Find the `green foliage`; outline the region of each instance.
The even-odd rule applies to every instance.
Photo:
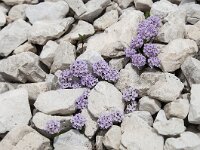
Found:
[[[147,18],[150,16],[150,11],[146,11],[144,14],[146,19]]]

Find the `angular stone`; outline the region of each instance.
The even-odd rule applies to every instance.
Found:
[[[94,34],[95,32],[94,28],[90,23],[80,20],[77,25],[74,26],[70,32],[65,35],[65,36],[60,39],[60,41],[65,40],[63,41],[74,43],[79,40],[81,40],[81,37],[79,36],[83,36],[87,37]],[[83,40],[85,40],[84,38]]]
[[[10,8],[11,7],[5,4],[6,3],[1,2],[0,5],[0,11],[2,11],[5,15],[9,12]]]
[[[22,45],[21,45],[14,50],[13,53],[14,54],[18,54],[24,52],[29,52],[36,53],[37,51],[36,47],[31,44],[32,43],[27,42],[25,43]]]
[[[28,36],[28,40],[32,43],[42,45],[44,45],[48,40],[57,39],[66,32],[71,25],[74,21],[75,20],[71,17],[63,19],[62,20],[40,21],[35,22],[29,32]]]
[[[46,114],[55,115],[53,114],[58,114],[69,115],[74,113],[76,109],[75,107],[75,103],[76,99],[82,95],[85,90],[84,88],[80,88],[78,89],[64,89],[52,91],[48,91],[40,94],[37,99],[34,105],[38,110]]]
[[[139,101],[139,110],[142,111],[147,111],[151,113],[151,115],[152,115],[158,112],[161,108],[161,103],[158,101],[154,99],[150,98],[146,96],[144,97],[142,97]]]
[[[192,84],[191,89],[190,105],[189,113],[188,117],[188,121],[193,124],[200,124],[200,108],[199,110],[200,104],[199,98],[200,96],[200,84]]]
[[[125,117],[121,125],[122,135],[121,141],[120,150],[135,150],[133,149],[142,150],[162,150],[164,145],[164,141],[163,137],[155,132],[152,127],[149,126],[146,122],[136,115],[132,115],[129,117]]]
[[[4,82],[0,82],[0,94],[4,93],[5,92],[9,91],[9,88],[8,83]]]
[[[130,4],[134,2],[134,0],[113,0],[118,3],[119,6],[123,9],[127,8]]]
[[[197,24],[197,26],[193,25],[185,25],[185,37],[188,39],[194,40],[197,44],[199,48],[200,46],[200,26],[199,28]]]
[[[126,115],[128,116],[135,115],[139,117],[145,121],[147,123],[148,123],[149,126],[153,126],[153,119],[151,115],[148,111],[135,111]]]
[[[198,135],[197,135],[192,132],[188,132],[188,131],[183,133],[179,136],[181,137],[175,138],[170,138],[166,139],[165,146],[164,145],[164,150],[196,150],[200,149],[200,137],[199,139]]]
[[[180,4],[182,0],[168,0],[171,2],[175,4]]]
[[[8,20],[10,21],[14,21],[18,19],[23,19],[24,21],[26,17],[25,13],[25,9],[29,6],[26,4],[18,4],[20,5],[16,5],[11,8],[8,14]]]
[[[111,111],[113,109],[118,109],[116,110],[123,111],[124,109],[124,104],[122,100],[122,95],[120,91],[116,89],[113,85],[105,81],[101,81],[93,88],[89,94],[88,99],[88,109],[91,114],[95,117],[98,118],[99,116],[107,111]]]
[[[52,65],[51,68],[50,72],[53,73],[54,73],[58,70],[62,70],[68,68],[69,68],[70,64],[72,64],[75,60],[75,46],[68,42],[61,42],[58,46],[56,50],[57,53],[56,54],[54,57],[54,60]]]
[[[96,150],[106,150],[105,146],[103,144],[103,138],[104,138],[102,134],[101,133],[96,136],[96,141],[95,146]]]
[[[162,121],[160,122],[167,121],[166,115],[164,111],[164,110],[161,109],[157,114],[156,118],[155,119],[154,123],[157,122]]]
[[[186,99],[178,99],[174,101],[165,105],[164,108],[165,113],[167,117],[167,118],[176,117],[181,119],[185,119],[187,117],[189,110],[189,101]]]
[[[106,7],[106,12],[113,10],[117,10],[120,15],[122,14],[122,10],[116,2],[111,2],[107,8]],[[132,0],[132,1],[133,1],[134,0]]]
[[[109,65],[113,68],[114,68],[119,71],[119,70],[123,69],[125,65],[127,62],[126,58],[115,58],[117,59],[112,59],[109,61]]]
[[[41,135],[33,129],[31,127],[24,125],[20,125],[10,131],[0,143],[0,146],[2,150],[9,150],[13,149],[18,150],[38,150],[42,149],[45,150],[52,150],[52,148],[50,145],[50,140],[45,137]]]
[[[35,82],[40,82],[44,81],[46,74],[39,66],[39,57],[35,54],[31,52],[24,52],[19,54],[11,56],[6,59],[1,60],[0,63],[0,76],[1,76],[7,81],[11,81],[11,82],[15,81],[16,82],[20,82],[24,83],[28,81]]]
[[[187,14],[185,10],[180,8],[179,8],[175,11],[171,12],[165,17],[163,21],[166,22],[174,23],[181,24],[186,24],[186,14]]]
[[[5,25],[6,23],[6,16],[1,10],[0,12],[0,27]]]
[[[118,21],[118,11],[116,10],[112,10],[107,12],[106,13],[97,19],[95,20],[93,24],[96,29],[101,30],[105,30],[105,29]]]
[[[135,7],[137,10],[146,11],[150,11],[151,7],[153,3],[153,1],[151,0],[134,0]]]
[[[67,150],[65,149],[70,150],[92,150],[92,145],[90,141],[82,134],[78,131],[72,129],[72,130],[69,131],[58,136],[54,138],[54,145],[53,143],[55,150]]]
[[[171,119],[164,121],[158,121],[154,122],[153,126],[159,134],[167,136],[175,136],[180,134],[184,132],[186,128],[184,125],[184,123],[183,119],[175,118],[171,118]]]
[[[15,49],[27,40],[27,34],[30,29],[30,24],[29,24],[24,21],[20,19],[19,19],[5,27],[0,31],[0,48],[1,46],[0,52],[0,56],[7,56]]]
[[[44,46],[40,55],[40,61],[41,61],[50,68],[53,62],[54,58],[54,55],[55,57],[57,50],[56,52],[58,45],[56,42],[50,40],[50,41],[47,42]]]
[[[198,48],[196,43],[195,42],[195,41],[188,39],[176,39],[172,41],[167,45],[163,48],[162,48],[161,52],[158,56],[161,61],[161,63],[163,71],[168,72],[172,72],[180,68],[182,64],[188,56],[192,56],[196,54],[198,52]]]
[[[118,150],[120,146],[121,134],[121,128],[119,126],[113,125],[108,131],[105,135],[103,141],[104,146],[108,149],[117,150]]]
[[[33,0],[1,0],[7,5],[15,5],[25,3],[29,3]]]
[[[18,90],[14,90],[6,92],[0,95],[0,104],[1,102],[0,109],[0,123],[1,121],[0,128],[0,133],[5,133],[18,125],[27,125],[32,116],[28,100],[28,92],[24,89],[16,89]]]
[[[165,77],[159,80],[152,86],[150,88],[147,93],[150,97],[154,98],[163,102],[168,102],[176,100],[180,95],[184,87],[184,84],[180,81],[179,77],[178,79],[175,75],[169,73],[165,73]]]
[[[32,24],[37,21],[46,20],[56,20],[61,19],[65,17],[69,10],[69,7],[67,3],[63,1],[58,1],[56,2],[43,2],[36,5],[30,5],[26,8],[25,13],[27,17]]]
[[[66,0],[66,1],[71,9],[74,11],[77,16],[79,16],[86,12],[87,11],[86,7],[83,2],[82,0]]]

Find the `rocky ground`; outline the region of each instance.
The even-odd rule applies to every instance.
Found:
[[[146,0],[49,0],[42,1],[32,0],[3,0],[0,4],[0,94],[0,150],[107,150],[200,150],[200,32],[200,8],[199,1],[191,0],[162,0],[158,1]],[[84,92],[87,88],[60,89],[58,79],[62,70],[67,69],[77,60],[83,60],[92,64],[100,60],[106,60],[111,67],[119,71],[119,77],[114,83],[100,79],[94,88],[91,88],[87,96],[88,104],[86,108],[76,111],[76,101]],[[159,49],[158,57],[160,61],[160,67],[139,69],[133,66],[125,56],[124,49],[128,47],[132,38],[136,37],[138,26],[148,15],[160,17],[162,23],[154,41]],[[124,113],[121,121],[106,129],[102,129],[98,122],[100,114],[116,109]],[[135,88],[139,95],[135,103],[135,110],[130,113],[124,112],[126,108],[122,93],[129,87]],[[73,125],[73,116],[79,112],[87,120],[79,131]],[[52,133],[47,130],[48,121],[57,121],[59,128]],[[81,126],[81,122],[77,125]]]

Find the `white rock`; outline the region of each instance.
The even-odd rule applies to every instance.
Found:
[[[197,24],[197,26],[193,25],[186,25],[185,28],[185,37],[188,39],[194,40],[197,44],[199,48],[200,46],[200,26],[199,28]]]
[[[122,9],[127,8],[130,4],[134,2],[134,0],[115,0],[113,1],[117,2]]]
[[[134,0],[135,6],[137,10],[145,11],[149,11],[150,10],[153,3],[153,1],[151,0]]]
[[[16,21],[3,28],[0,32],[0,48],[1,46],[0,52],[0,56],[8,56],[12,51],[23,43],[27,40],[27,34],[30,29],[30,24],[29,24],[24,21],[20,19]]]
[[[51,67],[51,73],[55,73],[58,70],[62,70],[68,68],[69,68],[70,64],[72,64],[75,60],[75,46],[68,42],[61,42],[58,46],[56,50],[57,53],[56,54],[54,57],[54,59],[53,63]]]
[[[103,60],[103,56],[102,58],[101,56],[98,52],[94,51],[86,51],[78,57],[77,56],[77,60],[84,60],[89,61],[87,62],[92,64],[98,61]]]
[[[96,141],[95,146],[96,150],[106,150],[104,145],[103,144],[103,137],[104,139],[103,135],[100,134],[96,136]]]
[[[85,4],[86,8],[87,11],[79,17],[79,19],[91,22],[100,15],[102,11],[106,8],[111,1],[112,0],[91,0],[89,1]]]
[[[56,52],[58,45],[56,42],[50,40],[50,41],[47,42],[44,46],[40,55],[40,61],[41,61],[50,68],[53,62],[54,58],[54,57],[56,54]]]
[[[121,92],[116,89],[113,85],[105,81],[101,81],[93,88],[89,94],[88,99],[88,109],[91,114],[95,117],[97,118],[103,113],[105,113],[105,111],[111,111],[112,109],[116,109],[120,111],[123,111],[124,109],[124,104],[122,100],[122,96]]]
[[[109,61],[109,64],[111,67],[117,69],[115,70],[120,70],[124,68],[124,67],[127,62],[126,58],[122,58],[124,57],[120,58],[112,59]]]
[[[179,77],[178,79],[175,75],[169,73],[165,73],[165,77],[164,78],[160,78],[153,86],[151,86],[147,93],[150,97],[154,98],[163,102],[168,102],[176,100],[180,95],[184,87],[184,84],[180,81]]]
[[[122,14],[122,10],[116,2],[111,2],[107,8],[106,7],[106,12],[113,10],[117,10],[120,15]]]
[[[94,34],[95,32],[94,28],[90,23],[80,20],[77,25],[74,26],[70,32],[65,35],[65,36],[60,39],[61,42],[62,40],[67,41],[73,43],[79,40],[81,40],[80,38],[80,34],[81,36],[85,36],[87,37]]]
[[[19,88],[24,88],[28,91],[29,101],[30,99],[33,103],[35,101],[40,93],[45,92],[51,90],[51,84],[47,82],[37,82],[39,83],[34,83],[20,84],[16,87]]]
[[[97,19],[95,20],[93,24],[96,29],[101,30],[105,30],[105,29],[118,21],[118,11],[116,10],[112,10],[107,12],[106,13]]]
[[[45,137],[41,135],[33,129],[31,127],[24,125],[20,125],[22,126],[18,126],[10,131],[4,138],[0,143],[0,146],[2,150],[9,150],[13,149],[18,150],[42,150],[40,149],[47,150],[52,150],[52,148],[50,145],[50,140]]]
[[[28,99],[28,92],[24,89],[16,89],[18,90],[14,90],[6,92],[0,95],[0,104],[1,102],[0,109],[0,123],[1,121],[0,128],[0,133],[4,133],[10,130],[18,125],[27,125],[32,116],[31,113],[29,104]]]
[[[158,56],[161,61],[161,63],[163,71],[170,72],[172,72],[180,68],[180,67],[185,60],[188,56],[192,56],[196,54],[198,52],[198,48],[196,43],[192,40],[186,39],[177,39],[172,41],[169,44],[163,48],[162,49],[161,53]]]
[[[158,1],[154,3],[153,4],[151,8],[150,14],[153,16],[158,16],[163,19],[165,17],[171,12],[176,11],[178,8],[178,6],[174,4],[173,4],[170,2],[166,0],[162,0]]]
[[[139,101],[139,110],[142,111],[147,111],[151,113],[151,115],[152,115],[158,112],[161,108],[161,103],[158,101],[154,99],[150,98],[146,96],[144,97],[142,97]]]
[[[51,21],[53,20],[43,21],[39,21],[35,22],[29,32],[28,36],[28,40],[32,43],[36,44],[43,45],[49,40],[56,39],[58,38],[65,33],[74,21],[75,20],[71,17],[67,18],[64,18],[66,19]]]
[[[113,125],[108,131],[105,135],[103,141],[104,146],[108,149],[117,150],[119,149],[121,137],[121,128],[119,126]]]
[[[7,81],[15,81],[24,83],[28,81],[35,82],[40,82],[44,81],[46,74],[39,66],[39,57],[35,54],[31,52],[24,52],[19,54],[11,56],[6,59],[1,60],[0,63],[0,76],[1,76]]]
[[[8,83],[4,82],[0,82],[0,94],[5,93],[3,92],[9,91],[9,88]]]
[[[1,2],[0,5],[0,11],[2,11],[5,15],[9,12],[10,8],[11,7],[5,4],[6,3]]]
[[[164,22],[167,22],[181,24],[185,24],[186,22],[186,14],[187,14],[185,10],[180,8],[179,8],[175,11],[171,12],[164,18]]]
[[[33,0],[1,0],[7,5],[14,5],[26,3],[29,3]]]
[[[14,21],[18,19],[22,19],[25,20],[26,19],[25,10],[28,6],[27,4],[18,4],[20,5],[16,5],[11,8],[8,14],[8,20],[10,21]]]
[[[32,24],[37,21],[46,20],[54,20],[61,19],[65,17],[69,10],[69,7],[67,3],[63,1],[58,1],[56,2],[43,2],[36,5],[30,5],[26,8],[25,13],[27,17]]]
[[[199,99],[200,95],[200,84],[193,84],[191,87],[191,91],[190,106],[188,118],[188,121],[193,124],[200,124],[200,108],[199,110],[200,103]]]
[[[21,45],[14,50],[13,53],[14,54],[18,54],[24,52],[29,52],[36,53],[37,51],[36,47],[31,44],[32,43],[27,42],[25,43],[22,45]]]
[[[153,119],[151,115],[148,111],[134,111],[134,112],[127,114],[127,116],[136,115],[142,119],[147,123],[148,123],[149,126],[152,126],[153,124]]]
[[[188,57],[184,62],[181,67],[181,69],[183,73],[190,85],[191,86],[193,84],[200,84],[200,61],[194,58],[190,57]]]
[[[194,3],[195,5],[196,1],[197,0],[181,0],[180,6],[186,4],[190,3]]]
[[[164,121],[158,121],[154,122],[153,126],[159,134],[167,136],[175,136],[180,134],[184,132],[186,128],[184,125],[184,123],[183,119],[175,118],[171,118],[171,119]]]
[[[165,105],[164,108],[165,113],[167,117],[167,118],[176,117],[181,119],[185,119],[187,117],[189,110],[189,101],[186,99],[178,99],[174,101]]]
[[[156,122],[163,121],[167,121],[166,115],[164,111],[164,110],[161,109],[157,114],[156,118],[154,122],[155,123]]]
[[[164,145],[164,150],[196,150],[200,149],[200,138],[195,134],[191,132],[185,132],[181,134],[180,137],[176,138],[170,138],[166,139],[165,146]]]
[[[77,16],[79,16],[86,12],[87,10],[85,5],[82,0],[65,0],[68,4],[71,9],[75,12]]]
[[[122,14],[119,19],[120,20],[109,27],[108,28],[107,27],[103,33],[96,34],[88,39],[87,48],[86,50],[93,51],[98,51],[102,56],[114,58],[116,57],[123,56],[124,54],[124,48],[128,46],[129,45],[132,38],[133,37],[135,36],[137,31],[137,27],[140,21],[142,21],[144,18],[144,14],[143,16],[142,12],[134,10],[133,8],[129,8],[129,9],[124,10]],[[126,27],[125,25],[126,23]]]
[[[131,117],[125,117],[121,125],[122,135],[121,141],[120,150],[162,150],[164,145],[164,141],[163,137],[157,134],[153,128],[149,126],[146,122],[139,117],[135,115],[131,115]]]
[[[6,23],[6,16],[1,10],[0,12],[0,27],[5,25]]]
[[[38,110],[46,114],[62,114],[66,115],[69,114],[73,114],[75,111],[75,103],[76,99],[82,95],[85,90],[80,88],[78,89],[65,89],[52,91],[48,91],[40,94],[37,99],[34,105]]]
[[[54,145],[53,143],[55,150],[67,150],[65,149],[70,150],[92,150],[92,145],[90,141],[82,134],[78,131],[75,130],[71,130],[58,136],[54,138]]]

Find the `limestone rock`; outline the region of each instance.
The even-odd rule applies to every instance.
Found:
[[[1,10],[0,12],[0,27],[5,25],[6,23],[6,16]]]
[[[135,115],[139,117],[145,121],[147,123],[148,123],[149,126],[153,126],[153,119],[151,115],[148,111],[135,111],[133,112],[128,114],[125,116],[130,116]]]
[[[85,90],[85,89],[80,88],[78,89],[64,89],[52,91],[48,91],[40,94],[37,99],[34,105],[38,110],[46,114],[50,114],[52,115],[57,114],[61,114],[65,115],[72,114],[75,112],[75,103],[76,99],[82,95]]]
[[[33,0],[3,0],[3,2],[7,5],[14,5],[26,3],[29,3]]]
[[[166,115],[164,111],[164,110],[161,109],[157,114],[157,115],[155,119],[154,123],[157,122],[161,121],[162,122],[167,121]]]
[[[0,82],[0,94],[4,93],[5,92],[9,91],[9,88],[8,83],[4,82]]]
[[[130,4],[134,2],[134,0],[113,0],[118,3],[119,6],[123,9],[127,8]]]
[[[200,26],[199,28],[197,24],[197,26],[193,25],[186,25],[185,28],[185,37],[189,39],[194,40],[197,44],[199,48],[200,46]]]
[[[151,0],[134,0],[135,6],[137,10],[145,11],[149,11],[150,10],[153,3],[153,1]]]
[[[16,5],[11,8],[8,14],[8,20],[10,21],[14,21],[18,19],[23,19],[24,21],[26,17],[25,13],[25,9],[29,6],[26,4],[18,4],[20,5]]]
[[[114,68],[119,71],[120,70],[124,68],[124,67],[127,62],[126,58],[122,58],[124,57],[120,58],[112,59],[109,61],[109,65],[113,68]]]
[[[29,52],[36,53],[37,51],[36,47],[31,44],[32,43],[27,42],[25,43],[22,45],[21,45],[14,50],[13,53],[14,54],[18,54],[24,52]]]
[[[101,114],[106,112],[107,111],[111,111],[112,109],[116,109],[120,111],[123,111],[124,109],[124,104],[122,100],[122,96],[121,92],[116,89],[113,85],[105,81],[101,81],[93,88],[89,94],[88,99],[88,109],[91,114],[95,117],[98,118]]]
[[[28,92],[24,89],[16,89],[18,90],[14,90],[6,92],[0,95],[0,104],[1,102],[0,109],[0,123],[1,121],[0,128],[0,133],[5,133],[8,131],[9,131],[18,125],[27,125],[32,116],[31,113],[29,104],[28,99]]]
[[[83,2],[82,0],[66,0],[66,1],[71,9],[74,11],[77,16],[79,16],[86,12],[87,11],[86,7]]]

